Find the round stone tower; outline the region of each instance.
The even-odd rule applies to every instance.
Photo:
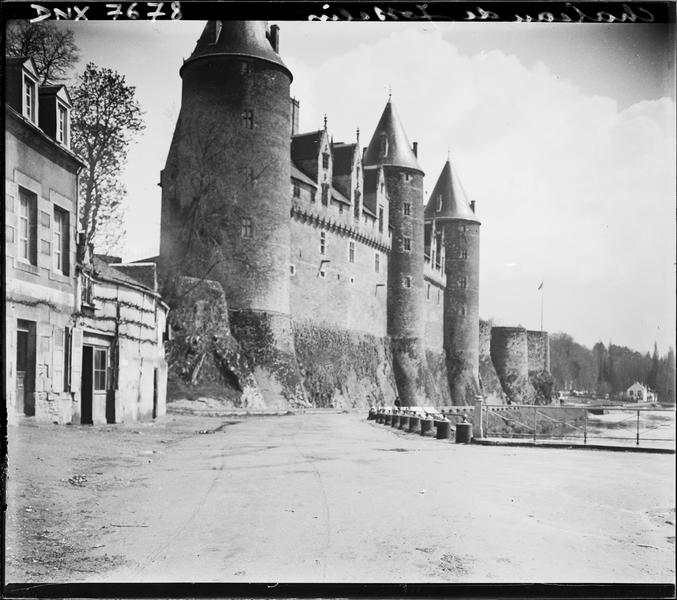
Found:
[[[474,209],[468,201],[459,178],[448,159],[430,196],[425,213],[425,222],[432,222],[434,235],[442,236],[445,258],[446,287],[444,297],[444,341],[449,389],[453,404],[458,405],[470,404],[479,392],[479,250],[480,222],[475,215]]]
[[[231,323],[236,339],[239,330],[246,331],[248,345],[255,339],[267,347],[253,349],[253,354],[260,357],[281,351],[290,358],[286,369],[275,377],[295,386],[290,318],[289,256],[290,252],[290,84],[293,76],[278,55],[278,30],[276,26],[267,29],[265,22],[243,21],[209,21],[193,52],[179,70],[183,81],[180,112],[164,170],[161,175],[162,209],[160,268],[163,276],[184,275],[218,281],[223,286],[231,315]],[[269,362],[280,365],[280,361],[269,355]]]
[[[385,108],[364,156],[364,169],[383,169],[386,194],[388,198],[388,218],[392,231],[392,244],[388,262],[387,328],[392,344],[394,373],[401,404],[405,406],[428,405],[425,392],[425,383],[427,371],[424,343],[424,316],[423,311],[424,283],[423,172],[390,99]]]
[[[528,337],[526,329],[519,327],[493,327],[491,331],[491,358],[504,391],[511,403],[532,403],[534,399],[534,391],[529,381],[529,366]]]

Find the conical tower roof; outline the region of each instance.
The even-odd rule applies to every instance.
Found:
[[[417,170],[423,172],[412,149],[398,115],[390,99],[389,99],[366,151],[363,162],[365,166],[374,166],[379,165],[403,167]]]
[[[221,56],[249,57],[266,61],[277,65],[287,72],[291,78],[292,74],[272,46],[266,35],[266,21],[208,21],[192,54],[184,63],[181,70],[190,63],[196,60],[208,57]]]
[[[448,159],[431,194],[424,214],[426,220],[439,219],[454,219],[465,220],[480,223],[471,207],[457,173]],[[441,197],[441,208],[440,205],[440,195]]]

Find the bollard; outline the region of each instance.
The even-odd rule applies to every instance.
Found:
[[[384,416],[384,418],[383,423],[386,425],[391,425],[392,421],[392,417],[393,417],[392,413],[388,412],[386,412]]]
[[[391,424],[391,426],[395,428],[399,427],[400,419],[400,414],[395,413],[397,414],[393,414]]]
[[[451,435],[451,422],[447,419],[435,421],[435,426],[437,430],[436,437],[438,439],[450,439]]]
[[[399,428],[403,430],[407,430],[409,425],[409,423],[410,415],[404,414],[400,416]]]
[[[431,432],[433,427],[433,418],[420,418],[420,434],[423,436]]]
[[[375,420],[376,418],[376,411],[374,407],[370,407],[367,419],[370,420]]]
[[[383,423],[384,415],[382,411],[379,411],[376,416],[376,422],[380,424],[382,424]]]
[[[470,443],[472,436],[472,423],[463,422],[456,425],[455,442],[458,443]]]
[[[419,416],[414,415],[409,417],[409,426],[408,431],[411,432],[417,432],[419,428],[420,420]]]

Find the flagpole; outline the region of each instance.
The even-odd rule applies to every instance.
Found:
[[[541,307],[540,330],[543,331],[543,317],[544,297],[544,287],[542,283],[541,285]]]

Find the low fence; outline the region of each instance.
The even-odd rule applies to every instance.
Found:
[[[472,436],[476,439],[510,439],[536,442],[555,441],[599,445],[629,445],[651,447],[675,448],[675,410],[662,408],[630,407],[515,405],[488,405],[477,401],[474,406],[408,407],[400,409],[382,409],[378,412],[386,424],[410,417],[438,420],[443,419],[450,422],[452,430],[462,423],[472,423]]]
[[[542,440],[562,440],[586,444],[591,443],[613,443],[625,445],[675,445],[675,411],[670,409],[648,408],[612,407],[517,405],[484,405],[482,409],[481,429],[483,438],[515,438],[535,441]]]

